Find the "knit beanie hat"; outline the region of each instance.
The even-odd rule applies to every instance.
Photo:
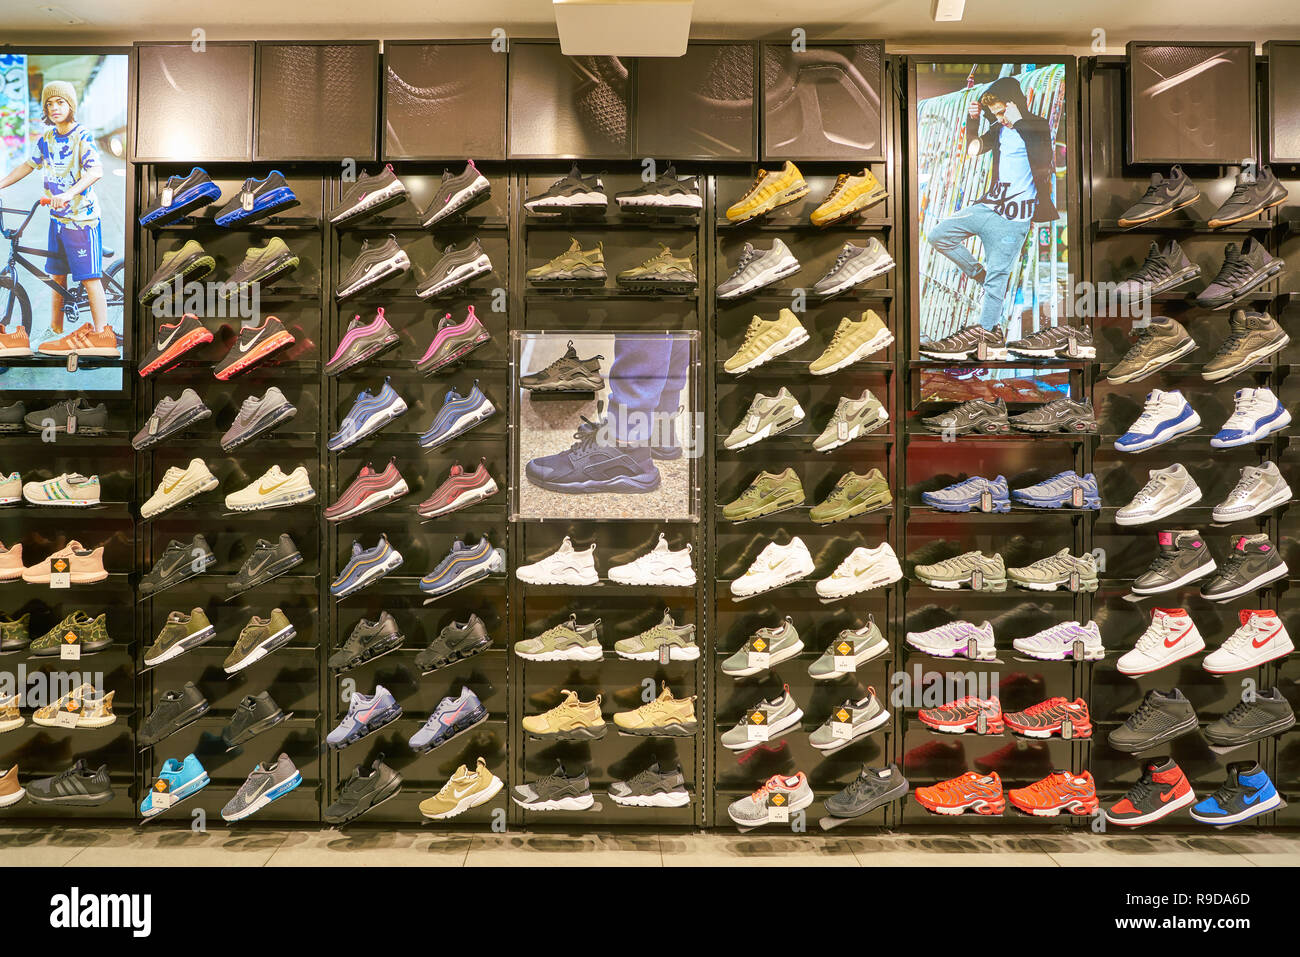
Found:
[[[76,120],[77,98],[75,89],[70,82],[58,80],[53,80],[46,83],[42,95],[42,115],[46,122],[50,122],[46,106],[49,100],[55,97],[59,97],[65,100],[70,106],[70,120]]]

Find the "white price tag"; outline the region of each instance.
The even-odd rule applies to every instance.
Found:
[[[61,710],[55,714],[55,726],[63,728],[76,728],[78,724],[79,712],[73,712]]]
[[[751,433],[754,433],[758,431],[760,420],[760,416],[756,414],[749,416],[746,425],[746,430]]]
[[[783,803],[779,805],[773,803],[769,803],[768,812],[768,817],[769,823],[789,823],[789,809],[787,804]]]
[[[852,724],[847,722],[832,721],[831,725],[832,737],[837,740],[846,740],[852,738]]]
[[[50,586],[53,589],[66,589],[70,588],[70,572],[64,572],[60,573],[51,573]]]
[[[766,723],[756,724],[751,720],[747,720],[747,737],[749,742],[765,742],[769,740],[769,728]]]
[[[154,808],[165,809],[172,807],[175,802],[174,797],[169,791],[159,791],[155,789],[151,793],[151,803]]]
[[[849,427],[846,421],[841,420],[837,424],[837,438],[841,441],[847,441],[849,438]]]
[[[64,643],[60,649],[60,656],[61,660],[70,661],[79,661],[81,658],[81,647],[79,643]]]
[[[749,651],[748,656],[748,667],[763,670],[767,670],[770,666],[770,653],[766,652]]]
[[[165,187],[162,193],[161,200],[161,205],[164,207],[168,207],[172,206],[174,198],[174,190],[170,187]]]

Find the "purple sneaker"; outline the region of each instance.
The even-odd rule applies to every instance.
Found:
[[[1039,660],[1057,661],[1075,658],[1075,653],[1078,648],[1081,660],[1093,660],[1103,658],[1105,653],[1098,627],[1095,621],[1089,621],[1085,626],[1076,621],[1065,621],[1025,638],[1018,638],[1012,641],[1013,648],[1020,653]]]
[[[379,307],[375,319],[364,323],[359,315],[354,316],[331,359],[326,365],[324,370],[327,375],[337,375],[394,348],[399,343],[399,337],[385,318],[383,307]]]

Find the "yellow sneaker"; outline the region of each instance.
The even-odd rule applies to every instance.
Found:
[[[607,727],[600,710],[602,697],[599,693],[594,700],[587,702],[580,701],[577,694],[562,688],[565,698],[559,705],[542,714],[525,716],[521,722],[524,729],[531,737],[547,741],[576,740],[594,740],[603,738]]]
[[[465,811],[490,801],[502,788],[503,782],[489,771],[483,758],[479,756],[475,771],[468,771],[465,765],[461,765],[437,794],[420,802],[419,810],[424,817],[435,820],[444,820],[457,816]]]
[[[802,198],[808,194],[809,188],[798,168],[787,160],[781,170],[776,172],[764,170],[760,171],[748,191],[726,211],[726,218],[733,223],[742,222],[765,214]]]
[[[886,198],[887,192],[869,169],[865,168],[859,173],[838,175],[835,184],[825,199],[811,214],[811,222],[818,226],[826,226],[848,218]]]
[[[664,682],[660,696],[651,702],[631,711],[614,713],[613,719],[620,733],[645,736],[689,736],[695,734],[697,727],[695,708],[695,696],[678,699],[674,698],[666,682]]]
[[[810,363],[809,370],[812,375],[825,375],[839,370],[885,348],[894,341],[894,337],[878,314],[873,310],[866,310],[857,320],[847,317],[842,318],[831,342],[820,356]]]
[[[724,371],[738,375],[749,371],[807,342],[810,336],[793,312],[787,308],[781,308],[777,319],[764,319],[756,314],[752,319],[743,342],[739,349],[724,362]]]

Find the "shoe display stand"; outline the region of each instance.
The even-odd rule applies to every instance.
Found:
[[[1295,656],[1223,677],[1204,671],[1201,653],[1136,680],[1116,672],[1115,658],[1130,649],[1149,623],[1152,608],[1186,608],[1211,652],[1237,629],[1240,609],[1275,609],[1292,635],[1300,625],[1296,593],[1300,551],[1294,502],[1254,518],[1223,525],[1213,523],[1211,512],[1235,486],[1241,467],[1275,461],[1294,488],[1297,459],[1289,428],[1254,443],[1233,448],[1210,448],[1209,440],[1233,412],[1236,389],[1267,386],[1293,411],[1300,396],[1295,374],[1300,353],[1294,338],[1281,352],[1222,382],[1206,382],[1200,370],[1228,335],[1231,308],[1212,312],[1192,301],[1223,264],[1225,246],[1252,237],[1288,265],[1282,274],[1235,307],[1266,311],[1287,328],[1298,314],[1294,303],[1300,284],[1300,238],[1290,203],[1238,224],[1211,230],[1205,221],[1232,190],[1235,168],[1185,166],[1202,193],[1199,201],[1145,226],[1121,230],[1116,220],[1144,191],[1151,168],[1126,165],[1126,57],[1096,57],[1081,60],[1083,143],[1083,279],[1117,282],[1142,264],[1149,242],[1176,239],[1202,276],[1176,290],[1155,296],[1150,314],[1176,318],[1197,343],[1197,350],[1139,382],[1112,385],[1104,374],[1129,348],[1132,319],[1100,316],[1093,322],[1098,357],[1088,370],[1100,433],[1089,466],[1096,473],[1104,505],[1084,546],[1105,552],[1100,589],[1090,602],[1107,648],[1107,657],[1092,670],[1088,695],[1096,730],[1090,764],[1103,808],[1117,799],[1139,778],[1146,757],[1169,754],[1180,765],[1198,796],[1208,796],[1224,782],[1228,762],[1258,760],[1287,801],[1300,783],[1300,739],[1293,730],[1226,753],[1211,749],[1200,733],[1186,735],[1154,751],[1131,756],[1108,747],[1105,736],[1139,706],[1147,690],[1178,688],[1190,699],[1202,728],[1231,710],[1248,690],[1278,687],[1294,708],[1300,705]],[[1126,601],[1127,588],[1156,555],[1158,530],[1198,529],[1220,567],[1238,535],[1266,532],[1292,568],[1286,579],[1224,603],[1210,602],[1199,595],[1199,582],[1135,602]],[[1201,418],[1200,428],[1141,453],[1118,452],[1113,443],[1141,413],[1145,396],[1151,388],[1180,389]],[[1167,467],[1182,462],[1204,493],[1200,502],[1158,522],[1121,528],[1114,513],[1147,482],[1147,470]],[[1250,822],[1265,827],[1298,821],[1293,806]],[[1198,826],[1181,811],[1154,826],[1176,831]],[[1274,170],[1291,191],[1293,205],[1300,191],[1294,168]],[[1268,103],[1266,67],[1261,61],[1259,103]]]

